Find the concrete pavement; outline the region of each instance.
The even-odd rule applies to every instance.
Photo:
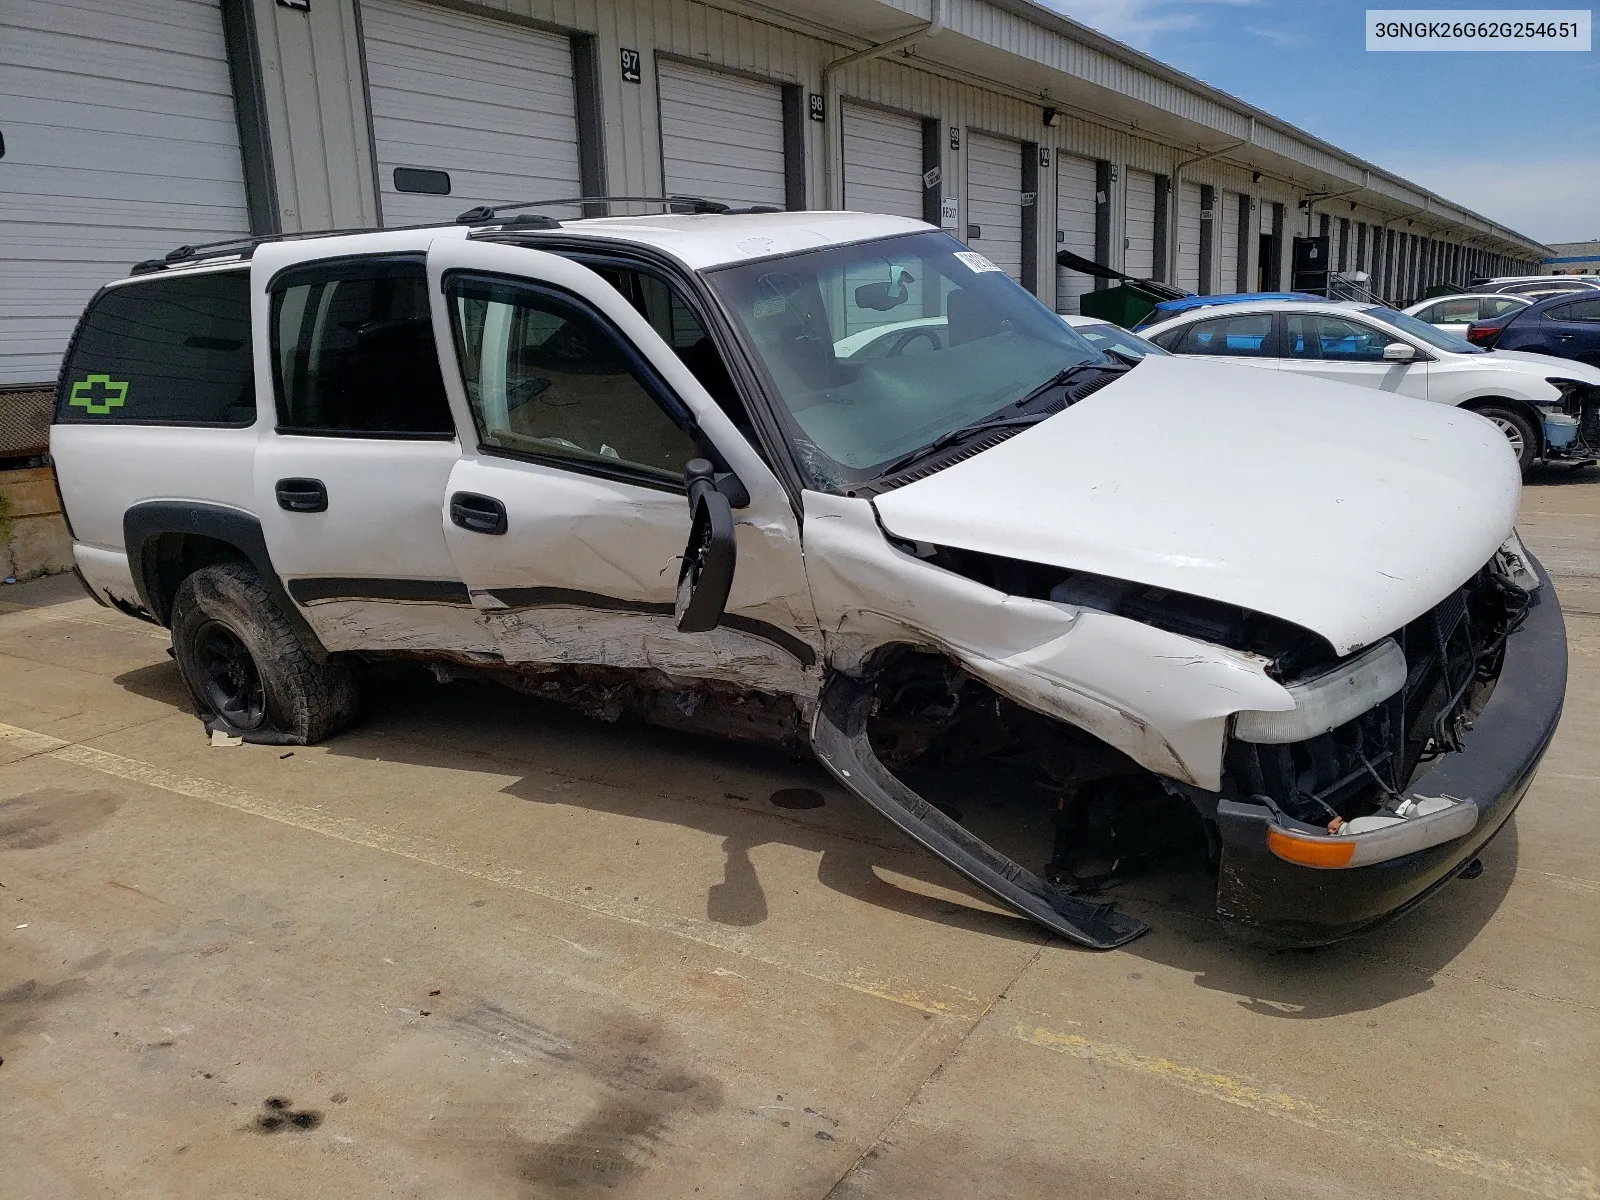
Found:
[[[994,908],[837,788],[812,764],[651,730],[597,724],[497,688],[396,675],[354,732],[312,749],[210,748],[187,710],[163,632],[96,607],[61,577],[0,592],[0,1197],[566,1197],[1491,1196],[1600,1197],[1600,814],[1593,800],[1600,777],[1600,474],[1547,471],[1525,491],[1523,534],[1557,577],[1572,647],[1567,716],[1532,790],[1474,881],[1460,881],[1397,924],[1327,952],[1279,955],[1238,948],[1209,917],[1210,879],[1169,876],[1130,888],[1123,902],[1155,928],[1121,952],[1081,952]]]

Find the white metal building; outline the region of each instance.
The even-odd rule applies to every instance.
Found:
[[[1055,266],[1057,248],[1202,292],[1287,285],[1291,239],[1330,218],[1336,260],[1373,274],[1378,295],[1403,300],[1438,280],[1537,268],[1546,248],[1027,0],[814,0],[782,6],[753,0],[272,0],[6,0],[0,25],[0,392],[51,383],[75,318],[97,285],[174,246],[245,234],[449,220],[474,205],[531,198],[690,194],[736,204],[877,209],[941,223],[1050,303],[1073,312],[1093,281]],[[8,453],[0,399],[0,459]]]

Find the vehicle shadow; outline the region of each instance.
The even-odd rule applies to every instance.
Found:
[[[502,791],[526,803],[570,806],[691,829],[721,839],[722,876],[706,880],[706,919],[734,927],[756,927],[768,918],[768,898],[752,855],[760,846],[785,845],[816,856],[819,884],[864,904],[943,926],[1036,943],[1051,936],[1023,918],[994,910],[993,902],[889,825],[809,758],[631,723],[606,724],[549,702],[479,682],[436,683],[426,671],[386,668],[368,683],[362,723],[326,745],[330,754],[468,771],[496,770],[519,776]],[[1151,926],[1151,932],[1116,952],[1190,973],[1196,986],[1233,995],[1247,1011],[1281,1019],[1310,1019],[1370,1010],[1432,988],[1434,979],[1479,933],[1507,894],[1518,860],[1514,817],[1483,853],[1484,873],[1474,881],[1453,880],[1417,911],[1339,946],[1313,951],[1268,950],[1243,943],[1214,916],[1215,878],[1199,864],[1152,870],[1103,894]],[[1050,851],[1051,816],[1043,799],[1003,785],[981,795],[951,780],[928,791],[931,799],[954,806],[964,826],[1035,871]],[[132,692],[188,711],[188,699],[173,663],[165,662],[125,673],[115,681]],[[593,785],[553,788],[552,779]],[[1062,949],[1094,954],[1061,940]]]
[[[1569,486],[1600,483],[1600,471],[1594,467],[1563,463],[1537,462],[1530,467],[1523,479],[1524,487]]]
[[[1519,854],[1514,815],[1480,855],[1485,870],[1474,880],[1453,879],[1419,907],[1382,926],[1334,946],[1313,950],[1273,950],[1247,944],[1212,914],[1198,910],[1197,892],[1214,901],[1214,880],[1207,876],[1188,875],[1138,881],[1123,897],[1127,908],[1152,924],[1154,932],[1125,948],[1131,955],[1191,973],[1196,986],[1235,996],[1240,1007],[1260,1015],[1296,1021],[1369,1011],[1405,997],[1432,990],[1434,980],[1476,938],[1502,903],[1514,879]]]
[[[768,919],[768,900],[751,854],[764,845],[784,845],[816,855],[818,882],[861,903],[943,925],[1034,943],[1049,936],[1028,920],[995,910],[995,904],[845,791],[812,758],[624,721],[611,724],[582,716],[560,705],[492,684],[464,681],[439,684],[428,670],[386,663],[365,680],[360,725],[325,744],[329,754],[466,771],[496,771],[520,776],[501,790],[529,804],[561,805],[679,826],[720,838],[724,855],[722,876],[707,881],[706,919],[731,926],[752,927]],[[163,662],[124,673],[113,681],[135,694],[193,712],[175,663]],[[880,869],[926,887],[930,894],[897,885],[881,876]],[[1029,866],[1048,854],[1048,841],[1024,859]]]

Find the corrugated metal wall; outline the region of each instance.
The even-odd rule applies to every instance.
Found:
[[[549,31],[592,36],[599,76],[606,189],[614,194],[654,194],[662,187],[662,140],[658,109],[658,62],[672,60],[718,66],[820,95],[825,65],[860,47],[860,42],[823,32],[822,17],[772,7],[738,13],[689,0],[456,0],[451,7],[469,7]],[[272,0],[252,0],[262,45],[267,109],[286,229],[369,224],[376,216],[359,36],[360,0],[314,3],[308,13],[280,6]],[[1128,171],[1169,175],[1194,149],[1173,146],[1069,109],[1054,129],[1042,125],[1042,104],[998,80],[991,86],[912,55],[897,54],[855,64],[837,73],[837,98],[941,122],[940,194],[959,203],[961,225],[967,224],[969,129],[1112,165],[1110,266],[1122,267]],[[979,0],[945,0],[948,30],[1202,124],[1226,137],[1248,138],[1253,132],[1249,118],[1212,97],[1046,27],[1049,17],[1030,20]],[[1247,169],[1210,159],[1184,168],[1181,182],[1252,196],[1260,204],[1283,203],[1293,223],[1302,191],[1294,184],[1267,176],[1256,182]],[[1299,164],[1360,184],[1360,171],[1345,159],[1264,123],[1254,129],[1256,144]],[[1054,229],[1058,173],[1041,169],[1035,214],[1042,214],[1035,275],[1046,298],[1054,300]],[[824,139],[837,122],[804,121],[805,195],[811,207],[830,207],[824,177]],[[931,15],[929,0],[878,0],[907,14],[906,27]],[[638,51],[641,77],[637,84],[621,81],[617,63],[622,49]],[[1420,208],[1425,197],[1382,181],[1383,189]],[[1254,278],[1256,247],[1244,246]]]

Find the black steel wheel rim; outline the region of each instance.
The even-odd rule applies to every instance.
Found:
[[[247,730],[257,728],[266,720],[264,688],[260,674],[248,650],[236,632],[221,622],[209,619],[195,632],[194,643],[198,663],[202,676],[201,685],[208,701],[218,716],[236,729]]]

